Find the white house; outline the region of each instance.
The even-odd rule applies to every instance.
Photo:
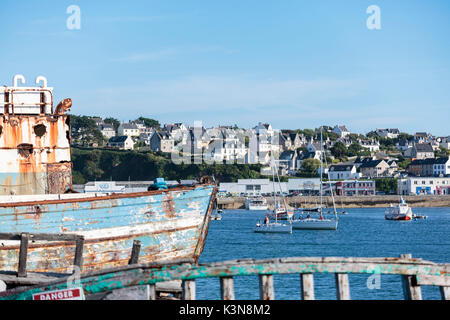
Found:
[[[446,137],[442,137],[440,142],[440,146],[446,149],[450,149],[450,136]]]
[[[115,136],[110,138],[107,145],[110,147],[126,150],[131,150],[134,148],[134,144],[133,139],[129,136],[125,136]]]
[[[345,125],[337,125],[333,128],[333,132],[337,134],[341,137],[345,137],[349,135],[351,133],[348,130]]]
[[[274,135],[274,131],[271,125],[267,123],[263,123],[259,122],[257,126],[253,127],[253,131],[258,135],[260,134],[264,134],[269,136],[273,136]]]
[[[450,176],[450,157],[445,157],[447,158],[438,158],[434,159],[433,164],[433,175],[436,176]]]
[[[136,124],[132,123],[121,123],[118,128],[118,134],[119,136],[123,136],[138,137],[140,133],[139,129]]]
[[[356,165],[352,164],[338,164],[336,165],[332,165],[329,167],[328,174],[328,179],[333,180],[358,179],[360,175],[357,171]]]
[[[112,124],[101,124],[100,126],[99,124],[99,129],[104,137],[108,138],[108,139],[115,136],[116,134],[114,127]]]
[[[390,128],[388,129],[376,129],[375,133],[379,136],[381,137],[390,138],[396,138],[398,137],[400,133],[399,129]]]
[[[367,140],[363,140],[359,139],[358,141],[360,145],[364,148],[369,150],[371,152],[376,152],[380,150],[380,146],[379,142],[373,139]]]

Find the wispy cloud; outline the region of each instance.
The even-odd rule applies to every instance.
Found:
[[[240,52],[237,50],[224,48],[224,47],[216,45],[201,45],[197,46],[193,45],[193,46],[184,47],[170,48],[155,51],[147,52],[135,53],[131,53],[126,56],[111,59],[110,61],[113,62],[136,63],[141,62],[162,60],[182,54],[185,55],[213,53],[213,52],[220,53],[228,55]]]
[[[118,16],[114,17],[106,17],[101,19],[102,22],[109,23],[119,23],[138,22],[151,22],[164,20],[170,17],[168,16]]]
[[[165,50],[153,51],[155,52],[137,53],[133,53],[127,56],[119,58],[114,58],[109,61],[113,62],[137,63],[141,62],[150,61],[154,61],[163,59],[167,58],[176,54],[176,50],[174,49],[163,49]]]

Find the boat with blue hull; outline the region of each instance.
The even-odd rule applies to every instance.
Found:
[[[135,239],[141,243],[139,261],[143,263],[158,261],[172,261],[182,259],[197,261],[203,249],[215,200],[216,187],[207,181],[201,184],[190,186],[179,186],[136,193],[98,194],[70,193],[72,181],[70,155],[70,117],[65,113],[71,106],[71,99],[65,99],[53,110],[52,88],[48,88],[44,77],[37,77],[36,82],[43,81],[42,87],[18,87],[18,81],[25,82],[24,76],[17,75],[14,79],[14,87],[0,87],[0,234],[4,240],[0,240],[0,271],[12,271],[17,269],[20,249],[19,241],[8,239],[7,234],[19,233],[40,234],[71,234],[84,236],[82,272],[88,272],[126,265]],[[64,273],[72,272],[75,247],[73,243],[58,241],[36,241],[29,242],[26,265],[28,271]]]
[[[141,243],[141,253],[138,261],[145,262],[179,259],[189,259],[198,260],[202,250],[211,216],[211,204],[215,192],[213,186],[175,187],[169,191],[151,191],[142,193],[122,194],[76,198],[74,193],[59,200],[48,200],[0,204],[0,233],[34,233],[75,234],[84,236],[85,240],[83,260],[83,271],[93,271],[127,264],[133,241],[138,239]],[[27,270],[37,272],[48,272],[65,273],[70,271],[75,252],[75,244],[58,242],[42,243],[30,243],[28,251]],[[19,242],[6,240],[0,242],[0,271],[16,270],[19,253]]]

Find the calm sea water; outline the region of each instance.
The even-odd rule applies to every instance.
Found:
[[[265,212],[241,210],[224,210],[221,221],[211,221],[209,231],[200,263],[245,258],[261,259],[266,258],[305,256],[315,257],[330,256],[361,257],[397,257],[401,254],[410,253],[415,257],[437,262],[450,262],[450,208],[413,208],[414,214],[427,215],[429,219],[404,222],[390,221],[384,220],[384,208],[365,208],[361,209],[346,209],[349,215],[340,215],[338,231],[293,230],[293,234],[261,234],[253,232],[256,221],[265,217]],[[370,290],[367,286],[368,275],[350,274],[349,279],[352,299],[403,299],[401,276],[381,275],[381,288]],[[274,275],[275,299],[280,300],[300,299],[300,275]],[[254,276],[235,277],[235,295],[238,300],[259,299],[258,278]],[[334,275],[316,274],[314,280],[316,299],[336,299]],[[197,299],[220,299],[220,287],[218,278],[197,280]],[[440,299],[439,287],[422,287],[423,299]]]

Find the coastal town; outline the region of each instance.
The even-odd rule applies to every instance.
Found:
[[[219,196],[249,196],[269,194],[270,158],[274,155],[279,175],[283,178],[282,189],[286,195],[313,195],[318,193],[321,155],[323,160],[322,175],[331,182],[337,195],[346,196],[366,196],[392,194],[407,195],[450,195],[450,136],[438,136],[425,132],[405,133],[396,128],[377,128],[365,134],[352,132],[344,125],[322,126],[322,146],[319,129],[276,130],[268,123],[260,123],[250,128],[240,128],[236,125],[206,128],[199,122],[192,126],[182,123],[169,123],[161,125],[157,120],[142,117],[128,122],[120,122],[113,118],[71,116],[76,118],[72,127],[72,145],[113,150],[131,150],[171,155],[173,162],[190,163],[260,164],[261,179],[239,179],[235,181],[220,182]],[[86,184],[85,191],[95,192],[106,191],[93,186],[105,185],[111,190],[134,191],[147,188],[146,182],[117,182],[118,187],[112,183],[90,182]],[[376,180],[390,183],[380,188]],[[192,182],[185,177],[183,183]]]

